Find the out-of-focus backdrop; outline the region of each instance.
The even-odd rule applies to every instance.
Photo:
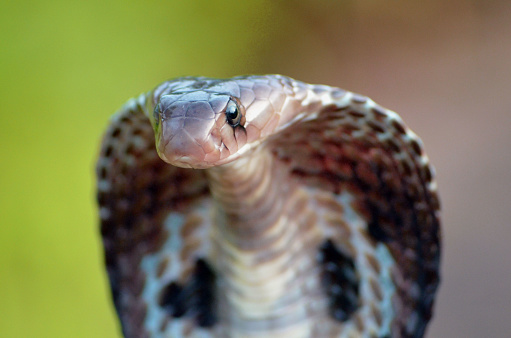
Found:
[[[379,103],[398,112],[424,140],[428,154],[436,166],[443,207],[443,279],[428,337],[509,337],[511,333],[511,67],[511,2],[506,0],[428,1],[403,0],[275,1],[96,1],[20,1],[1,1],[0,5],[0,336],[4,337],[119,337],[119,326],[115,317],[103,265],[94,194],[94,164],[100,138],[110,115],[129,98],[169,78],[185,75],[224,77],[253,73],[281,73],[308,82],[335,85],[370,96]]]

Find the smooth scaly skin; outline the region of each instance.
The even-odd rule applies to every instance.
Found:
[[[181,78],[163,83],[154,90],[128,102],[113,119],[104,139],[97,167],[101,225],[107,266],[116,308],[126,336],[273,337],[421,337],[431,316],[434,297],[439,281],[439,206],[433,174],[418,137],[407,128],[396,114],[377,105],[369,99],[334,87],[305,84],[282,75],[240,77],[231,79]],[[165,306],[165,292],[170,284],[200,286],[210,275],[196,260],[204,260],[215,277],[213,285],[182,297],[191,310],[187,315],[172,315]],[[236,102],[242,115],[240,125],[234,128],[227,122],[225,110],[229,100]],[[327,242],[342,254],[331,254],[324,250]],[[330,272],[335,265],[342,267],[342,275]]]

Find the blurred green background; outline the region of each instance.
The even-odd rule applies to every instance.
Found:
[[[13,1],[5,0],[0,5],[0,337],[119,337],[119,328],[113,309],[103,266],[94,189],[94,164],[101,136],[110,115],[129,98],[169,78],[185,75],[224,77],[254,73],[281,73],[308,82],[329,84],[366,94],[385,106],[397,111],[425,142],[429,154],[437,169],[444,210],[443,282],[428,337],[508,337],[511,327],[511,264],[510,231],[511,169],[511,84],[511,5],[509,1],[421,1],[408,0],[284,1]]]

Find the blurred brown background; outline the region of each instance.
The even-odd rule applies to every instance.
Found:
[[[145,1],[77,2],[58,0],[50,2],[36,1],[5,1],[0,4],[0,207],[0,335],[10,337],[116,337],[119,333],[104,272],[94,197],[93,165],[100,137],[111,114],[129,98],[169,78],[184,75],[226,77],[251,73],[281,73],[307,82],[334,85],[370,96],[377,102],[399,113],[411,128],[421,136],[437,172],[443,208],[443,279],[428,337],[511,337],[511,179],[511,2],[506,0],[438,1],[395,0],[297,1],[219,1],[169,2]]]

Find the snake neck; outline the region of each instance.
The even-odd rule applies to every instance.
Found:
[[[215,225],[223,240],[242,250],[254,250],[261,249],[271,230],[278,221],[284,206],[294,188],[286,179],[286,174],[275,162],[270,152],[263,148],[256,151],[250,156],[244,157],[234,162],[207,170],[211,194],[216,205]]]
[[[216,204],[212,235],[214,246],[212,261],[219,275],[219,287],[224,290],[219,300],[224,315],[235,332],[257,334],[274,330],[297,336],[297,332],[305,332],[311,329],[314,317],[325,304],[318,294],[319,285],[315,253],[320,236],[316,228],[309,226],[314,223],[313,214],[307,204],[307,194],[290,179],[285,168],[277,163],[270,152],[262,148],[248,158],[211,170],[207,173],[211,192]]]

